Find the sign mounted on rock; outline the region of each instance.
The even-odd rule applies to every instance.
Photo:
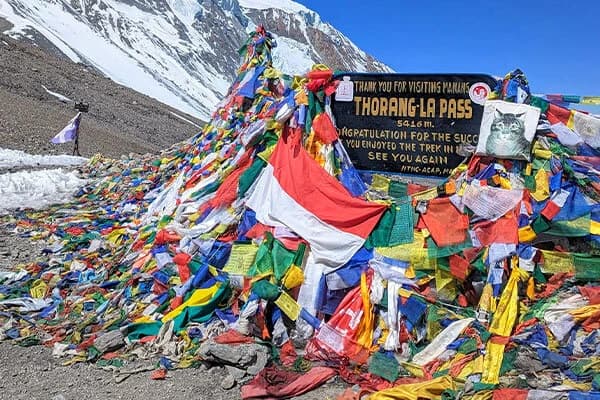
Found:
[[[340,138],[357,169],[445,177],[464,159],[456,152],[461,144],[476,145],[483,113],[483,103],[496,84],[496,78],[482,74],[374,74],[348,73],[335,76],[340,81],[332,103],[332,108]]]

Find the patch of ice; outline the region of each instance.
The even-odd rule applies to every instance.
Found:
[[[69,98],[59,93],[51,91],[45,86],[43,85],[41,85],[47,93],[55,97],[60,101],[66,103],[71,102],[73,101]]]
[[[5,213],[11,209],[24,208],[33,208],[38,209],[52,204],[63,203],[72,199],[75,192],[87,182],[78,177],[75,173],[58,168],[59,169],[53,169],[30,171],[21,171],[13,173],[0,174],[0,197],[2,200],[0,203],[0,213]]]
[[[0,148],[0,169],[6,168],[17,167],[53,166],[75,166],[83,164],[89,160],[87,158],[67,155],[35,155],[26,153],[18,150],[6,149]]]

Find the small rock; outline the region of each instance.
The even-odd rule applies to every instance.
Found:
[[[225,390],[229,390],[235,387],[236,383],[234,378],[230,375],[227,375],[221,382],[221,387]]]
[[[256,355],[256,360],[254,364],[249,366],[248,365],[247,372],[248,374],[253,375],[258,375],[259,372],[265,368],[268,363],[270,359],[269,354],[262,352],[257,352]]]
[[[234,380],[239,381],[243,379],[246,375],[246,371],[242,369],[227,365],[224,367],[227,369],[228,375],[233,376]]]
[[[198,353],[204,360],[212,362],[233,365],[239,368],[247,369],[250,366],[259,366],[260,370],[267,364],[270,359],[270,353],[266,347],[258,344],[242,344],[234,347],[224,344],[219,344],[209,340],[201,345]],[[259,372],[258,371],[252,374],[254,375]]]
[[[66,400],[66,398],[61,394],[59,394],[54,396],[50,399],[53,400]]]
[[[94,346],[102,353],[113,351],[117,350],[125,344],[124,337],[120,330],[113,330],[95,339]]]

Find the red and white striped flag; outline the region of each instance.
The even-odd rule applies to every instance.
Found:
[[[308,242],[316,262],[335,268],[345,264],[360,249],[386,209],[386,205],[371,203],[351,195],[340,182],[326,172],[317,162],[313,160],[300,143],[301,133],[299,129],[287,128],[279,140],[250,197],[247,201],[247,205],[256,212],[256,219],[264,224],[272,226],[286,226]]]

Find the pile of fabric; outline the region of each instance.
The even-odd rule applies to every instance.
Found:
[[[47,259],[0,273],[0,339],[10,339],[21,345],[44,344],[69,363],[88,361],[119,368],[136,357],[159,356],[154,378],[161,379],[167,369],[190,367],[209,362],[227,365],[230,376],[242,385],[242,397],[288,397],[303,393],[337,375],[365,392],[345,391],[340,398],[353,398],[369,392],[374,399],[464,398],[487,399],[522,398],[579,399],[600,397],[600,261],[596,255],[600,238],[599,119],[530,95],[528,84],[520,70],[505,76],[486,105],[479,145],[470,159],[436,187],[425,187],[390,176],[358,174],[340,143],[329,106],[337,85],[331,70],[317,65],[304,77],[285,76],[271,66],[272,36],[259,26],[241,50],[244,61],[227,97],[218,105],[212,120],[198,135],[156,157],[116,160],[95,157],[83,171],[92,179],[74,203],[41,211],[21,211],[10,222],[27,238],[48,240]]]

